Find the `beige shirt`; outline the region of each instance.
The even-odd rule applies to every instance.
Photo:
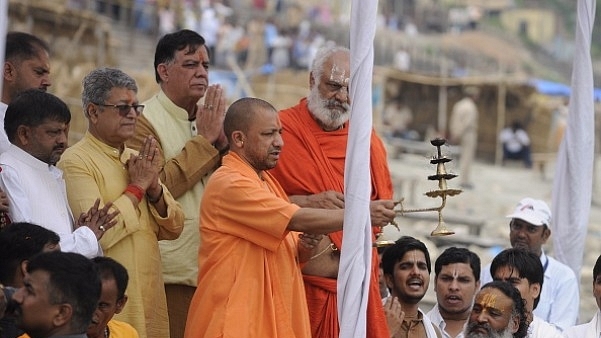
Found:
[[[164,282],[168,284],[179,284],[191,286],[197,286],[198,266],[198,251],[200,243],[199,226],[199,208],[207,178],[220,163],[220,153],[204,137],[196,135],[196,125],[194,121],[189,121],[187,111],[176,105],[161,91],[144,103],[145,107],[144,112],[138,120],[134,138],[128,142],[129,146],[138,149],[142,146],[147,136],[151,135],[157,139],[160,155],[163,160],[163,169],[160,175],[161,180],[180,204],[184,212],[185,220],[183,232],[178,239],[171,241],[161,241],[159,244],[161,255]]]

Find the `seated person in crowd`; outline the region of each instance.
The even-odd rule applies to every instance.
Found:
[[[514,160],[520,160],[524,162],[525,167],[530,168],[532,167],[531,151],[530,146],[530,140],[528,135],[519,121],[514,121],[510,127],[506,127],[500,132],[499,139],[503,147],[503,165],[507,159]]]

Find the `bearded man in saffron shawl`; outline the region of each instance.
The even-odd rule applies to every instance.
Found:
[[[313,207],[335,209],[344,208],[344,173],[350,103],[348,88],[350,73],[350,51],[346,48],[334,46],[319,51],[311,68],[310,83],[310,96],[302,99],[296,106],[280,111],[280,118],[284,130],[282,136],[287,149],[281,153],[278,166],[270,171],[280,183],[292,202],[303,207]],[[320,254],[313,256],[302,268],[311,323],[312,337],[317,338],[337,337],[339,332],[337,309],[337,277],[340,260],[340,250],[342,242],[342,230],[323,237],[316,251]],[[372,130],[370,153],[370,162],[372,189],[371,200],[392,200],[393,193],[386,152],[383,143]],[[372,257],[370,288],[367,312],[367,338],[390,337],[379,293],[379,263],[375,248]],[[376,206],[372,201],[371,212],[375,212]]]

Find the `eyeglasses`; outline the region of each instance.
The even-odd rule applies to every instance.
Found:
[[[129,113],[132,108],[133,108],[137,116],[139,116],[143,111],[145,106],[143,105],[125,105],[103,104],[92,102],[94,104],[99,105],[97,106],[108,107],[113,108],[118,110],[118,112],[121,116],[126,117]]]

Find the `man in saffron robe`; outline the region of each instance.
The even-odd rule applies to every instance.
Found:
[[[300,101],[298,105],[281,111],[280,117],[284,131],[282,136],[287,147],[281,154],[280,163],[271,172],[281,184],[292,202],[301,206],[334,209],[344,208],[344,173],[350,103],[348,88],[350,72],[350,51],[346,48],[335,46],[319,51],[312,66],[310,78],[310,95]],[[313,337],[337,337],[339,331],[337,311],[337,279],[340,257],[339,252],[342,242],[342,230],[323,237],[317,248],[317,253],[322,253],[305,264],[302,271],[310,314]],[[370,160],[372,189],[371,200],[391,200],[393,193],[385,148],[377,135],[372,130]],[[373,250],[372,259],[370,288],[367,312],[367,327],[368,337],[389,337],[388,331],[379,293],[379,268],[377,251]],[[372,216],[376,204],[372,202]]]
[[[268,171],[277,165],[283,145],[282,128],[276,109],[265,101],[254,98],[243,98],[233,103],[228,109],[224,123],[224,128],[231,150],[223,159],[223,164],[210,177],[204,192],[200,212],[200,229],[202,241],[199,252],[199,271],[198,284],[189,309],[184,338],[208,337],[287,338],[311,338],[311,329],[299,265],[322,253],[315,248],[325,234],[342,229],[344,209],[328,210],[321,208],[303,208],[290,202],[283,189]],[[379,201],[375,213],[371,220],[373,226],[383,226],[395,217],[392,201]],[[300,237],[294,232],[305,232]]]

